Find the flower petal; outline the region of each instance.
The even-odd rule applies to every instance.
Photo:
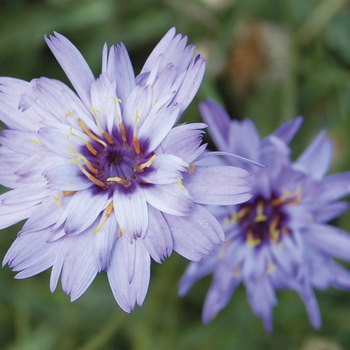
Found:
[[[148,225],[148,211],[145,196],[141,187],[137,183],[133,181],[130,187],[126,189],[121,185],[116,185],[121,187],[115,190],[113,197],[114,211],[118,224],[124,235],[128,237],[133,238],[144,236],[146,233]]]
[[[248,200],[252,196],[247,192],[251,190],[250,183],[248,179],[249,175],[246,171],[240,168],[224,166],[211,166],[213,167],[195,166],[193,173],[184,173],[183,183],[190,193],[194,202],[203,204],[220,205],[231,205],[240,203]]]
[[[216,220],[205,208],[200,205],[193,205],[191,210],[187,216],[176,216],[165,214],[163,214],[173,236],[174,250],[187,259],[196,261],[201,259],[205,255],[207,255],[213,252],[218,244],[222,242],[224,238],[224,234],[220,225]]]
[[[70,41],[62,35],[55,32],[53,36],[45,37],[46,42],[67,76],[80,97],[87,107],[91,105],[90,96],[90,85],[94,79],[94,77],[92,72],[82,55]]]
[[[110,266],[107,272],[109,282],[114,296],[119,305],[124,311],[129,312],[133,310],[136,302],[140,305],[142,304],[148,289],[150,274],[150,256],[142,243],[139,239],[135,240],[122,235],[117,241],[111,259]]]
[[[192,201],[190,200],[188,192],[185,188],[181,188],[176,184],[170,184],[168,185],[148,185],[143,187],[146,200],[150,205],[159,210],[165,213],[179,216],[183,216],[188,214],[192,205]]]
[[[171,255],[173,248],[173,241],[171,233],[169,229],[168,225],[163,216],[159,211],[148,205],[149,219],[148,229],[146,234],[143,239],[143,243],[148,252],[153,259],[158,263],[160,263],[164,260]]]

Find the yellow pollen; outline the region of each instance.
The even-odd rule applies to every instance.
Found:
[[[279,217],[277,216],[275,216],[269,226],[269,233],[270,237],[273,242],[277,242],[279,238],[280,231],[277,227],[279,223]]]
[[[238,213],[234,212],[232,213],[231,218],[231,222],[234,223],[238,222],[241,219],[249,212],[249,207],[247,206],[243,207],[237,212]]]
[[[179,178],[176,183],[180,188],[181,190],[185,190],[185,188],[182,183],[182,179]]]
[[[265,222],[267,220],[267,216],[263,214],[264,207],[264,203],[261,201],[259,201],[256,209],[257,215],[254,220],[257,223],[261,222]]]
[[[42,145],[42,142],[38,140],[34,139],[32,141],[33,144],[38,145]]]
[[[118,229],[117,238],[120,238],[122,236],[123,232],[121,228],[119,227]]]
[[[196,165],[193,161],[188,168],[188,172],[191,176],[194,172],[195,168]]]
[[[283,204],[287,204],[296,205],[300,204],[300,203],[302,199],[302,193],[301,186],[298,186],[294,192],[290,192],[289,190],[285,189],[283,189],[283,193],[282,196],[277,198],[272,201],[272,205],[274,206],[277,206]]]
[[[247,245],[251,248],[253,248],[261,243],[261,239],[259,238],[254,238],[253,236],[253,232],[250,228],[247,233]]]
[[[140,117],[139,111],[140,110],[136,109],[136,113],[134,125],[133,134],[133,142],[136,154],[140,154],[140,146],[139,141],[137,137],[137,125],[140,120],[141,120],[141,115]]]
[[[75,154],[77,154],[74,150],[72,145],[70,144],[68,145],[70,156],[73,157],[74,157]]]
[[[141,120],[141,115],[140,117],[139,111],[140,110],[136,109],[136,120],[139,121]]]
[[[112,202],[107,206],[105,214],[101,222],[97,228],[94,231],[95,234],[101,231],[102,228],[104,224],[107,220],[111,214],[114,208],[113,202]]]
[[[106,181],[111,182],[116,182],[124,186],[125,187],[129,187],[131,185],[131,181],[128,179],[123,179],[119,177],[111,177],[106,179],[108,180]]]
[[[150,167],[154,160],[155,160],[156,156],[157,155],[152,155],[152,157],[146,162],[138,166],[137,169],[138,172],[142,172],[144,168],[146,168]]]
[[[60,199],[66,196],[72,195],[76,193],[76,191],[64,191],[58,196],[53,196],[54,199],[58,207],[61,207],[62,206],[60,202]]]

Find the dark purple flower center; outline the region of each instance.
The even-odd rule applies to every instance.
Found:
[[[83,131],[88,138],[83,140],[85,144],[78,150],[71,149],[72,162],[76,163],[84,175],[91,181],[101,190],[106,190],[113,186],[122,186],[127,189],[135,181],[142,183],[141,174],[149,169],[156,156],[152,153],[147,155],[143,150],[143,145],[136,136],[135,130],[129,132],[124,129],[123,125],[120,125],[118,130],[112,135],[100,129],[102,136],[97,135],[87,128],[87,126],[79,119],[77,119]],[[76,136],[72,131],[70,136]]]
[[[288,217],[284,209],[286,205],[298,204],[300,201],[300,191],[298,190],[294,193],[286,192],[284,195],[280,196],[273,194],[267,199],[260,195],[254,197],[249,201],[239,206],[239,211],[232,214],[231,220],[239,225],[244,233],[244,239],[250,247],[257,247],[263,244],[272,242],[277,244],[281,242],[283,235],[289,235],[291,231],[288,227]]]

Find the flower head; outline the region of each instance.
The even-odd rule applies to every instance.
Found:
[[[206,147],[200,143],[205,124],[174,125],[193,98],[199,88],[205,69],[205,61],[198,55],[192,59],[194,45],[186,46],[187,38],[176,34],[173,27],[162,39],[148,58],[140,74],[135,77],[128,54],[123,44],[103,49],[102,74],[96,79],[83,57],[70,41],[58,33],[46,38],[46,42],[67,75],[77,94],[62,83],[53,79],[41,78],[28,82],[10,78],[0,78],[0,118],[7,126],[0,139],[0,183],[12,189],[0,197],[0,229],[28,218],[17,238],[5,256],[3,263],[18,271],[17,278],[26,278],[52,267],[50,289],[55,290],[60,275],[63,289],[74,301],[86,290],[98,272],[106,271],[112,291],[121,308],[128,312],[134,308],[135,302],[141,305],[146,295],[150,276],[150,257],[159,263],[174,250],[189,259],[197,260],[214,249],[224,236],[219,224],[201,204],[232,204],[248,199],[249,184],[247,171],[233,167],[197,167],[195,162]],[[233,188],[226,186],[229,181],[236,182]]]
[[[303,119],[299,118],[282,125],[279,129],[265,139],[261,141],[254,125],[250,120],[232,121],[221,107],[211,101],[205,101],[200,106],[202,115],[218,148],[222,151],[235,153],[266,165],[265,169],[247,165],[252,175],[253,186],[252,197],[248,202],[239,205],[216,208],[212,211],[225,230],[226,240],[216,253],[201,260],[190,264],[180,282],[180,294],[184,295],[196,280],[213,272],[213,280],[206,298],[203,311],[203,322],[208,323],[229,301],[237,286],[241,283],[245,285],[251,306],[255,314],[263,319],[265,327],[268,331],[272,331],[272,309],[277,303],[275,290],[286,289],[293,289],[299,294],[305,304],[312,325],[318,329],[321,323],[319,311],[313,288],[325,289],[331,286],[346,289],[350,289],[350,273],[333,261],[333,257],[350,260],[350,236],[346,232],[325,223],[347,210],[348,204],[336,201],[350,191],[350,173],[342,173],[325,177],[332,157],[332,143],[322,131],[295,163],[290,160],[290,150],[287,145],[301,125]]]

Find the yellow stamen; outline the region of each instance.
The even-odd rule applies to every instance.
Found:
[[[137,137],[137,125],[140,120],[141,120],[141,116],[139,115],[139,111],[140,110],[136,109],[136,115],[134,124],[133,135],[133,142],[136,154],[140,154],[140,146],[139,141]]]
[[[67,139],[68,139],[72,136],[76,137],[84,142],[90,152],[94,155],[98,154],[96,150],[89,141],[73,133],[73,127],[70,127],[70,131],[68,135],[67,134]]]
[[[182,179],[179,178],[176,183],[180,188],[181,190],[185,190],[185,188],[182,183]]]
[[[123,179],[119,177],[111,177],[106,179],[108,180],[106,181],[111,182],[115,182],[119,183],[125,187],[129,187],[131,185],[131,181],[128,179]]]
[[[123,232],[121,228],[119,227],[118,229],[117,238],[120,238],[122,236]]]
[[[38,140],[34,139],[33,138],[32,143],[33,143],[37,145],[42,145],[42,142]]]
[[[84,162],[87,167],[93,174],[97,175],[100,172],[95,168],[94,168],[91,162],[87,160],[87,158],[81,155],[80,155],[75,159],[70,160],[71,163],[75,163],[80,162],[80,160],[84,161]]]
[[[120,130],[123,142],[126,142],[127,138],[126,135],[125,128],[122,122],[121,117],[118,113],[117,111],[116,113],[118,124],[118,126]],[[113,97],[109,97],[114,101],[115,105],[117,106],[118,103],[122,103],[122,100],[118,98]],[[116,111],[117,110],[119,109],[116,107]]]
[[[285,189],[283,189],[283,193],[282,196],[277,198],[272,201],[272,205],[275,206],[277,206],[283,204],[292,204],[299,205],[302,199],[302,193],[301,186],[298,186],[295,191],[296,192],[290,192],[289,190]]]
[[[136,154],[140,155],[138,154],[140,154],[140,145],[138,140],[137,137],[134,137],[133,140],[133,142]]]
[[[267,216],[263,214],[264,207],[264,203],[261,201],[259,201],[256,209],[257,215],[254,220],[257,223],[261,222],[265,222],[267,220]]]
[[[120,130],[123,142],[126,142],[127,138],[126,136],[126,132],[123,124],[121,123],[118,124]]]
[[[194,173],[195,167],[196,165],[193,161],[188,168],[188,172],[190,175]]]
[[[73,110],[71,107],[65,115],[66,117],[70,116],[74,118],[78,123],[82,129],[83,132],[92,139],[99,143],[104,147],[106,148],[106,143],[100,139],[93,133],[92,133],[81,119],[77,116],[73,114]],[[76,136],[75,134],[74,136]]]
[[[66,196],[72,195],[76,193],[76,191],[64,191],[58,196],[53,196],[54,199],[58,207],[61,207],[62,206],[60,202],[60,199]]]
[[[98,186],[103,188],[104,187],[107,185],[103,182],[99,180],[88,172],[79,162],[80,161],[76,161],[76,159],[72,159],[71,162],[75,162],[77,165],[87,178]]]
[[[77,154],[74,150],[72,144],[70,144],[68,145],[70,156],[73,157]]]
[[[104,137],[105,137],[109,144],[114,144],[114,141],[112,137],[108,133],[104,131],[103,133],[102,133]]]
[[[233,212],[231,216],[231,219],[232,223],[235,223],[242,219],[249,211],[250,210],[248,206],[244,206],[237,212]]]
[[[105,214],[101,222],[98,227],[94,230],[94,233],[96,233],[100,232],[104,224],[107,220],[111,214],[114,208],[113,202],[112,202],[107,206]]]
[[[275,216],[269,226],[269,233],[270,237],[273,242],[277,242],[279,239],[280,230],[278,229],[277,229],[279,222],[279,217],[277,216]]]
[[[90,107],[90,109],[92,112],[98,128],[101,133],[105,138],[108,142],[110,144],[114,144],[114,141],[112,137],[105,131],[103,129],[101,125],[99,120],[98,115],[102,112],[92,107]]]
[[[146,162],[138,166],[137,169],[138,172],[142,172],[144,168],[146,168],[150,167],[154,160],[155,160],[156,156],[157,155],[152,155],[152,157]]]
[[[261,243],[261,239],[259,238],[254,238],[253,233],[253,232],[250,228],[247,232],[247,245],[252,248],[260,244]]]

